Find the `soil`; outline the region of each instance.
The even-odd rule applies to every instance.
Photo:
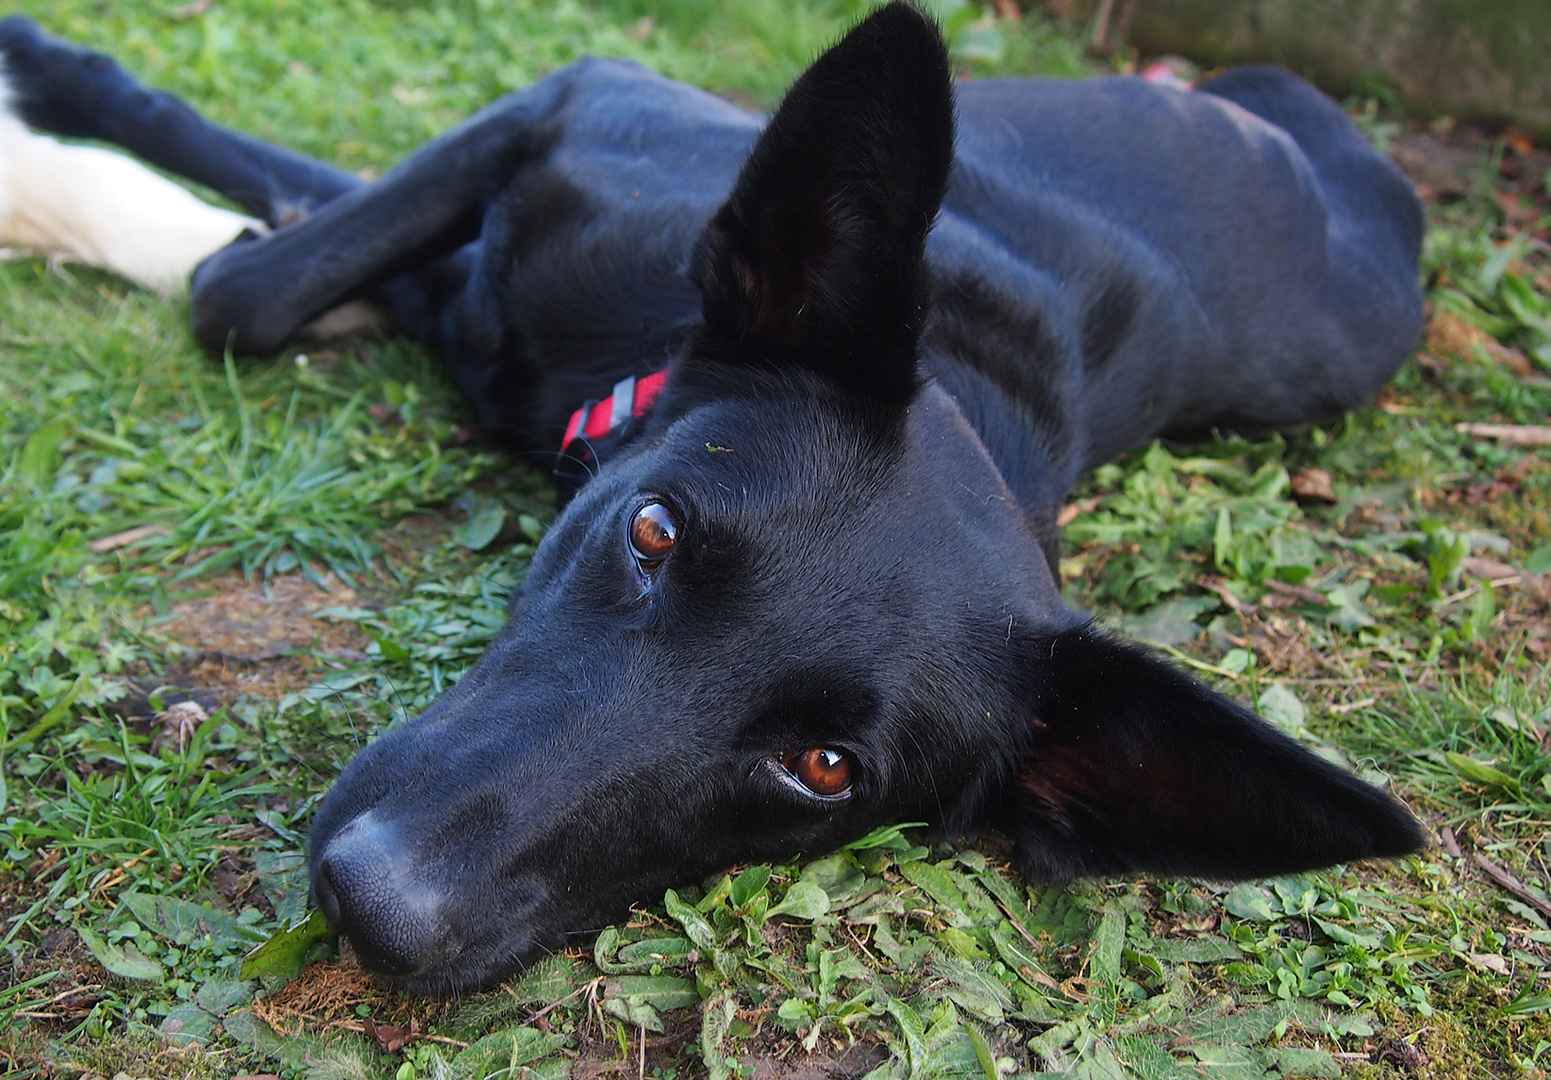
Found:
[[[1542,244],[1551,240],[1544,219],[1551,214],[1551,198],[1545,186],[1551,167],[1551,147],[1539,144],[1532,135],[1512,127],[1496,128],[1480,123],[1456,123],[1445,118],[1428,124],[1414,122],[1391,142],[1390,155],[1415,183],[1422,199],[1446,202],[1472,194],[1485,186],[1483,180],[1491,179],[1491,193],[1501,207],[1505,225],[1511,230],[1523,229]]]
[[[360,606],[358,593],[327,572],[319,575],[326,589],[298,572],[264,580],[248,580],[233,572],[200,581],[198,595],[174,600],[168,617],[152,623],[154,631],[184,647],[188,653],[157,681],[157,685],[177,687],[184,693],[164,695],[163,703],[193,699],[206,708],[247,696],[273,700],[311,685],[318,678],[320,666],[340,667],[363,660],[369,640],[353,622],[320,618],[317,613],[327,608]],[[132,696],[125,710],[140,715],[135,706],[154,688],[141,680],[142,694]]]

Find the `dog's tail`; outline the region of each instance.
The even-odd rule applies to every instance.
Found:
[[[0,249],[21,248],[107,269],[143,287],[168,295],[186,291],[194,266],[248,229],[268,231],[260,221],[208,204],[124,154],[102,148],[67,144],[29,129],[19,116],[0,54]]]

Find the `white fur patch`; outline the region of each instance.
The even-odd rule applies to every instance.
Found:
[[[9,86],[6,80],[4,66],[0,63],[0,248],[8,242],[4,239],[8,233],[7,224],[11,215],[10,175],[7,155],[5,149],[7,139],[4,133],[8,125],[17,123],[12,114],[10,106],[11,96]]]
[[[195,265],[230,242],[245,228],[267,231],[260,221],[208,204],[124,154],[95,147],[68,145],[27,129],[7,107],[8,91],[0,70],[0,247],[18,246],[108,269],[143,287],[171,296],[185,290]]]

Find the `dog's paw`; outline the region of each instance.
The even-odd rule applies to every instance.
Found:
[[[8,90],[9,109],[32,128],[66,137],[103,138],[99,117],[108,94],[121,83],[134,83],[111,58],[46,35],[32,19],[19,14],[0,19],[0,79]]]

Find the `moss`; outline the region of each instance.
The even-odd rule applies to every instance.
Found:
[[[1429,1017],[1398,1009],[1386,1001],[1377,1008],[1377,1016],[1383,1027],[1375,1041],[1380,1047],[1398,1041],[1414,1046],[1426,1058],[1409,1069],[1400,1063],[1396,1054],[1382,1055],[1377,1063],[1359,1065],[1350,1075],[1353,1080],[1376,1080],[1401,1074],[1420,1080],[1475,1080],[1488,1072],[1482,1066],[1492,1058],[1452,1012],[1438,1011]]]
[[[173,1080],[214,1080],[231,1075],[232,1065],[226,1054],[212,1051],[197,1043],[182,1047],[170,1047],[154,1028],[131,1024],[127,1030],[120,1030],[95,1041],[81,1041],[43,1054],[43,1061],[52,1073],[58,1075],[82,1074],[111,1077],[123,1074],[145,1080]]]

